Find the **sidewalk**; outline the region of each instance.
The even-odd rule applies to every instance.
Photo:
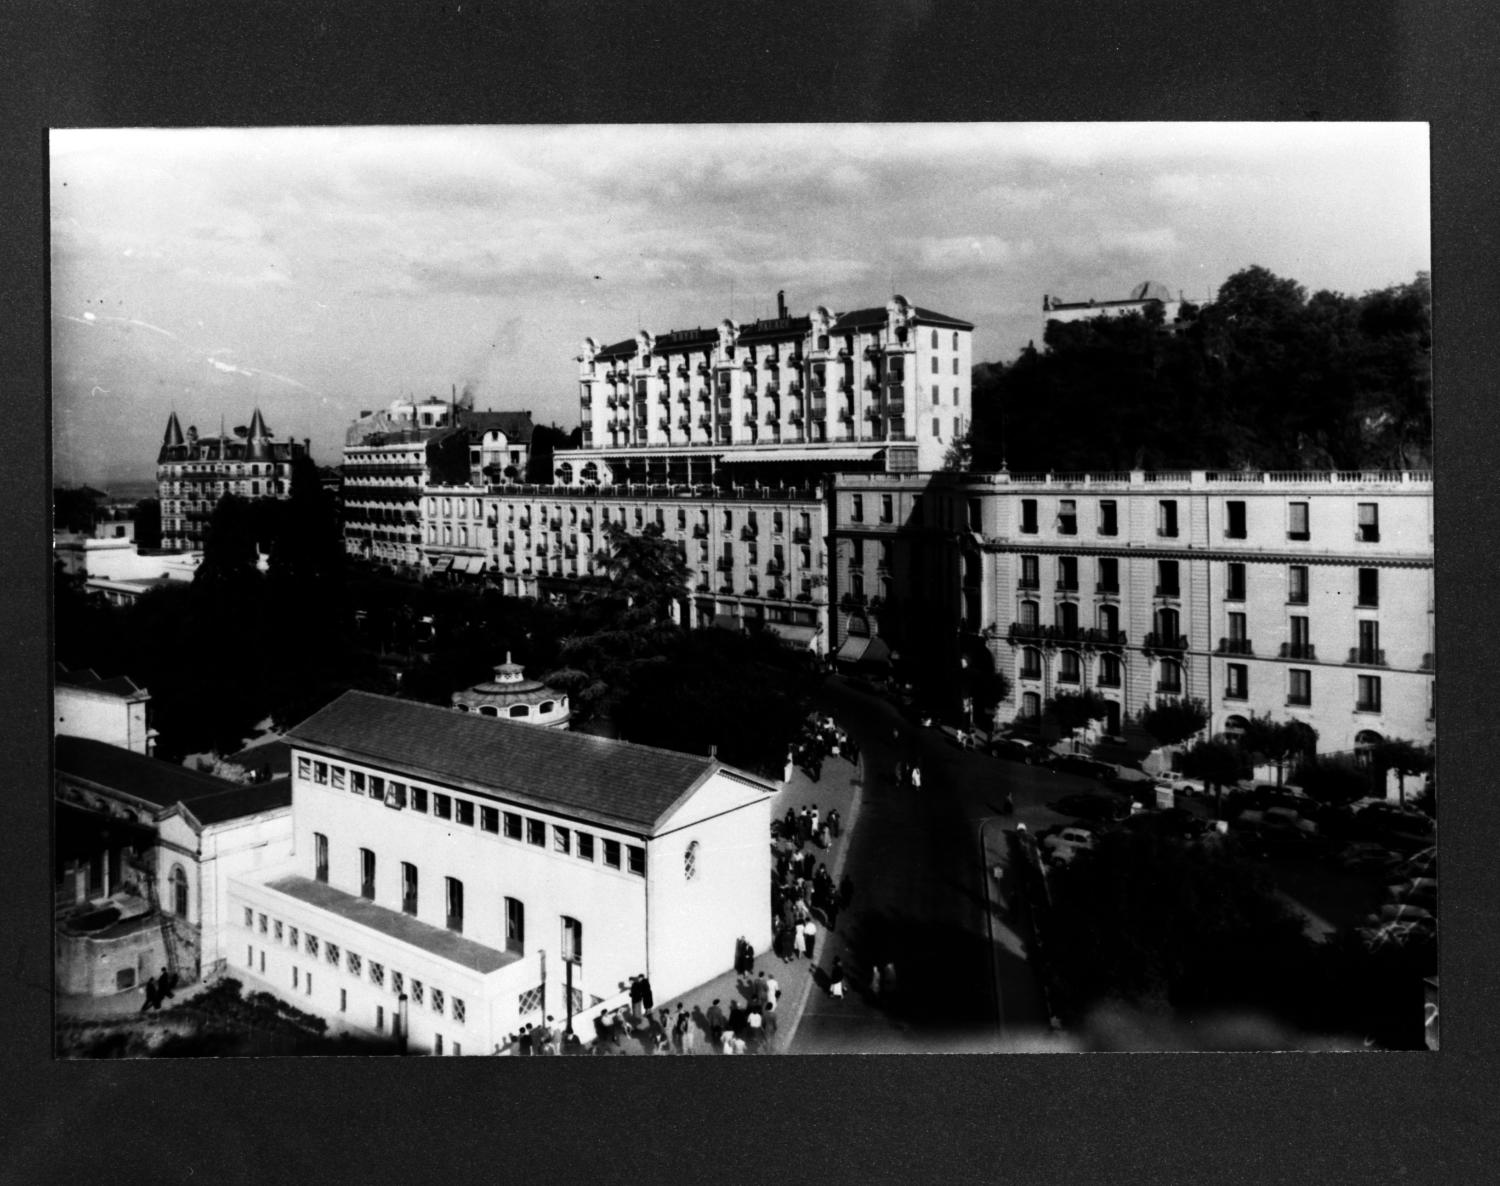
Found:
[[[777,980],[781,995],[775,1011],[775,1032],[765,1042],[762,1053],[785,1053],[789,1048],[814,985],[813,970],[831,964],[831,935],[821,924],[814,959],[781,960],[770,950],[758,952],[749,975],[738,975],[731,969],[679,997],[655,1002],[654,1011],[665,1005],[675,1017],[679,1003],[686,1007],[697,1029],[696,1054],[720,1053],[710,1046],[705,1015],[715,998],[726,1014],[732,1001],[748,1002],[761,972]],[[841,836],[826,851],[813,849],[828,867],[836,885],[841,877],[860,808],[862,776],[844,757],[828,756],[823,763],[820,780],[814,783],[800,768],[772,801],[771,817],[778,820],[790,806],[795,809],[816,804],[824,818],[830,809],[837,809],[842,819]],[[625,1038],[618,1051],[632,1055],[646,1053],[639,1042]],[[764,888],[766,908],[769,912],[770,883]]]

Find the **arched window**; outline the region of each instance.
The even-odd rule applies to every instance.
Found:
[[[556,706],[555,702],[551,700],[547,700],[542,702],[538,707],[538,713],[541,715],[546,715],[551,713],[555,710]]]
[[[481,705],[478,710],[479,714],[490,717],[496,717],[500,716],[498,707],[493,705]]]
[[[1373,755],[1374,748],[1382,743],[1384,739],[1378,732],[1371,730],[1360,730],[1354,738],[1355,755],[1356,761],[1361,765],[1368,765]]]
[[[1019,605],[1019,624],[1026,629],[1035,629],[1039,623],[1039,611],[1037,601],[1023,600]]]
[[[1058,676],[1059,683],[1078,684],[1081,678],[1081,666],[1079,656],[1076,651],[1064,650],[1059,654]]]
[[[1159,678],[1157,691],[1165,694],[1178,695],[1182,694],[1182,666],[1178,661],[1171,659],[1164,659],[1160,661]]]
[[[188,918],[188,892],[187,877],[184,869],[181,864],[174,864],[170,876],[173,915],[184,919]]]
[[[1155,617],[1156,631],[1160,640],[1166,643],[1173,643],[1179,635],[1179,615],[1177,610],[1169,608],[1164,608],[1156,611]]]
[[[458,709],[456,710],[466,713],[470,711],[470,707],[466,704],[461,703],[454,706]]]
[[[1076,633],[1078,624],[1078,608],[1075,602],[1061,602],[1056,605],[1055,621],[1060,631],[1066,636],[1070,636]]]
[[[1041,651],[1034,647],[1024,647],[1021,653],[1021,668],[1020,672],[1021,678],[1030,679],[1041,679]]]
[[[569,462],[564,462],[557,467],[556,474],[558,481],[564,485],[571,485],[573,480],[573,465]]]
[[[1239,715],[1231,715],[1225,719],[1223,733],[1229,737],[1237,737],[1243,735],[1248,725],[1247,719]]]
[[[1099,657],[1097,676],[1097,685],[1104,687],[1119,687],[1121,683],[1122,664],[1118,655],[1106,652]]]
[[[1105,603],[1099,606],[1098,613],[1098,628],[1112,639],[1118,631],[1119,613],[1117,606]]]
[[[522,704],[513,705],[509,710],[509,716],[512,718],[524,718],[530,716],[530,709],[528,705]]]

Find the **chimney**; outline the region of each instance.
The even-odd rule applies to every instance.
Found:
[[[710,747],[709,755],[711,759],[717,759],[717,744],[711,744]]]
[[[778,290],[777,297],[778,318],[783,319],[787,318],[787,307],[785,301],[785,291],[784,290]]]

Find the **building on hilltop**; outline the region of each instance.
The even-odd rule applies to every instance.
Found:
[[[1183,302],[1180,296],[1174,298],[1166,286],[1158,282],[1146,281],[1133,289],[1129,298],[1121,300],[1065,302],[1048,294],[1043,297],[1044,322],[1068,323],[1091,320],[1098,317],[1117,317],[1133,313],[1144,315],[1159,309],[1164,325],[1171,326],[1179,319]]]
[[[568,696],[539,681],[525,678],[524,668],[519,664],[512,663],[508,652],[506,662],[495,667],[494,679],[452,694],[453,708],[462,712],[557,728],[567,728],[571,714]]]
[[[1304,721],[1318,731],[1320,752],[1359,752],[1392,737],[1424,744],[1435,737],[1432,484],[1429,472],[1133,472],[1090,474],[843,475],[837,479],[831,531],[835,643],[885,635],[938,683],[955,689],[950,711],[979,708],[961,699],[978,677],[998,670],[1009,687],[985,726],[1039,717],[1049,699],[1062,692],[1094,691],[1106,701],[1110,731],[1164,698],[1195,697],[1209,706],[1211,734],[1236,733],[1254,714]]]
[[[208,522],[221,496],[231,493],[247,500],[290,497],[292,461],[307,452],[308,442],[275,441],[257,407],[247,429],[201,438],[191,425],[184,436],[176,412],[171,412],[157,462],[158,495],[161,512],[162,549],[179,550],[202,549]]]
[[[432,706],[352,690],[291,730],[294,853],[287,863],[229,879],[227,893],[238,936],[232,944],[234,974],[348,1031],[397,1036],[409,1050],[438,1054],[490,1054],[523,1025],[554,1017],[587,1037],[593,1015],[628,1000],[623,983],[636,974],[648,974],[658,999],[669,999],[731,968],[738,936],[763,951],[770,943],[768,828],[774,785],[714,760],[553,729],[526,728]]]
[[[432,397],[420,403],[397,399],[385,411],[364,411],[347,432],[343,454],[341,495],[345,552],[410,574],[424,571],[421,495],[429,486],[479,488],[485,481],[517,481],[526,474],[533,429],[530,412],[480,412]]]
[[[164,968],[190,983],[222,967],[227,953],[222,944],[227,905],[223,895],[228,875],[286,860],[291,850],[291,792],[286,777],[246,787],[97,740],[65,734],[57,738],[55,750],[55,965],[59,992],[76,995],[109,995],[132,990]]]

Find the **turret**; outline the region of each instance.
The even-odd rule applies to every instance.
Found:
[[[170,450],[183,446],[185,439],[174,409],[170,414],[158,459],[159,463],[168,459]]]
[[[247,447],[246,456],[248,460],[258,461],[269,460],[271,456],[271,435],[257,406],[254,412],[247,434]]]

